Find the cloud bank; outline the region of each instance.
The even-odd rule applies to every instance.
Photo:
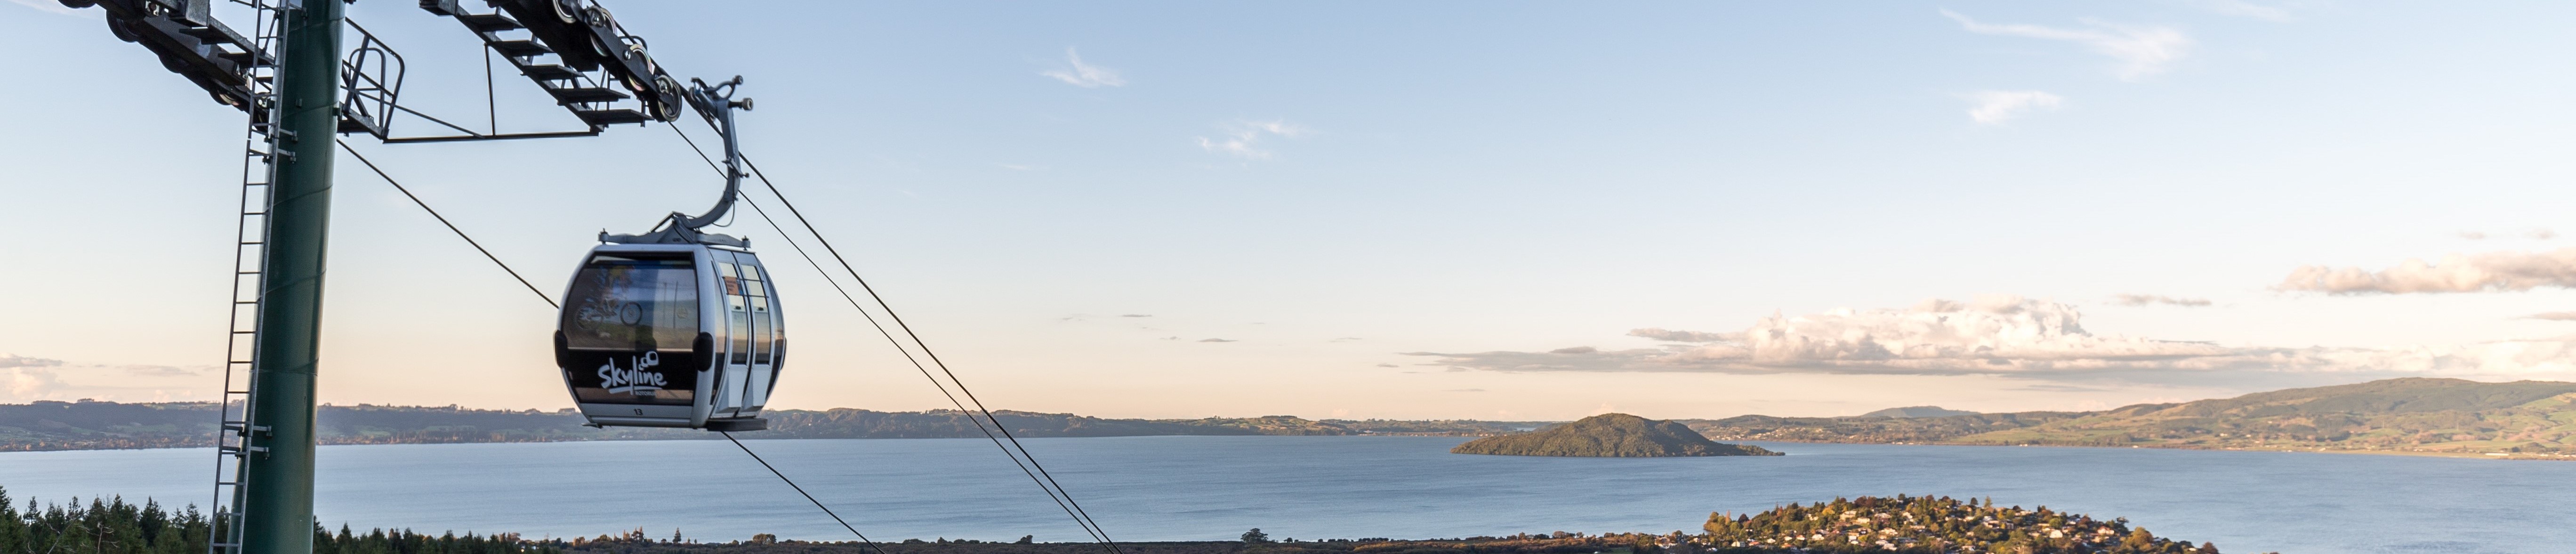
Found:
[[[2138,294],[2119,294],[2114,297],[2114,304],[2124,306],[2168,305],[2190,307],[2204,307],[2212,305],[2212,302],[2204,298],[2188,297],[2172,297],[2160,295]]]
[[[2191,39],[2179,30],[2160,26],[2132,26],[2087,19],[2079,20],[2091,27],[2083,29],[2066,29],[2024,24],[1991,24],[1978,22],[1964,15],[1944,9],[1942,14],[1960,23],[1965,30],[1981,34],[2024,37],[2077,43],[2094,52],[2119,60],[2122,65],[2114,72],[2120,79],[2134,81],[2165,71],[2168,65],[2186,56],[2192,43]]]
[[[2282,373],[2375,376],[2422,375],[2514,377],[2576,374],[2576,339],[2502,341],[2451,346],[2374,349],[2231,347],[2213,343],[2092,334],[2083,328],[2080,313],[2071,305],[2007,295],[1990,295],[1966,303],[1933,298],[1908,309],[1839,310],[1793,317],[1774,314],[1735,334],[1638,328],[1629,335],[1681,343],[1652,348],[1608,350],[1585,346],[1535,352],[1503,351],[1468,353],[1411,352],[1457,370],[1521,372],[1701,372],[1755,374],[1802,373],[1938,375],[1997,375],[2051,380],[2190,381],[2253,373]]]
[[[2393,267],[2375,271],[2354,267],[2302,266],[2295,269],[2273,289],[2280,291],[2309,291],[2340,295],[2525,291],[2540,287],[2576,288],[2576,247],[2545,252],[2491,252],[2475,254],[2450,254],[2434,264],[2418,259],[2408,259]]]
[[[1071,67],[1069,71],[1065,69],[1042,71],[1040,75],[1054,78],[1069,84],[1085,88],[1114,87],[1122,86],[1126,83],[1120,75],[1112,69],[1086,64],[1079,56],[1075,49],[1068,48],[1066,57]]]

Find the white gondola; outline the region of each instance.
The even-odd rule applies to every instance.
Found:
[[[578,409],[591,425],[693,428],[726,431],[765,429],[760,413],[776,383],[786,352],[782,313],[773,280],[743,239],[697,231],[725,216],[734,201],[743,175],[730,110],[749,107],[749,101],[729,99],[740,78],[712,87],[700,82],[688,99],[723,134],[727,180],[724,197],[705,215],[672,214],[652,232],[639,235],[600,234],[601,243],[583,258],[563,296],[554,345],[556,361]]]

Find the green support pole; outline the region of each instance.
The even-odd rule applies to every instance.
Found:
[[[309,554],[313,551],[314,527],[315,382],[332,179],[340,67],[343,3],[339,0],[287,0],[301,7],[285,10],[276,86],[279,130],[267,234],[263,300],[249,403],[253,431],[241,466],[242,554]]]

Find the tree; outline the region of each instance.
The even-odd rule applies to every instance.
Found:
[[[1268,543],[1272,542],[1266,533],[1262,532],[1260,528],[1253,528],[1241,535],[1242,542],[1249,543]]]
[[[1033,544],[1033,535],[1025,535],[1015,542],[1018,544]]]

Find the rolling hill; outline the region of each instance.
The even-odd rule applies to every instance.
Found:
[[[2098,412],[2032,412],[1904,418],[1871,417],[1791,418],[1756,416],[1687,421],[1694,429],[1719,440],[1769,440],[1827,442],[2091,446],[2463,454],[2542,458],[2576,457],[2576,383],[2541,381],[2494,383],[2435,378],[2401,378],[2346,385],[2282,390],[2184,403],[2134,405]]]

